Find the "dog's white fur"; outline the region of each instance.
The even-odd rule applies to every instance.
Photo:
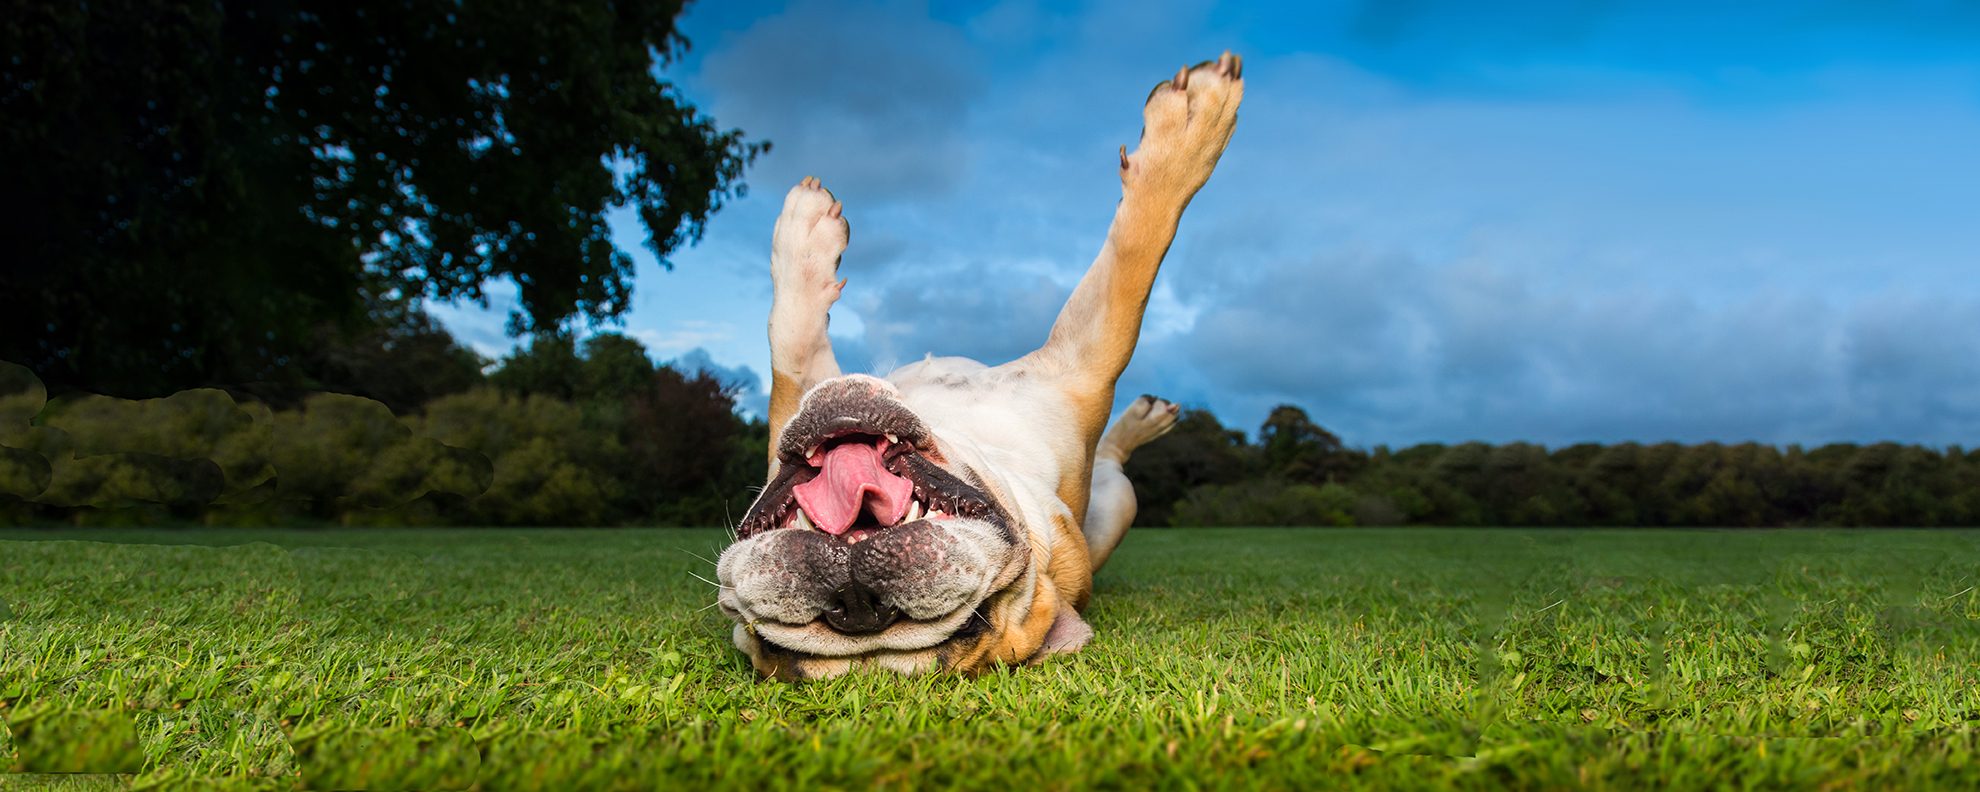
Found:
[[[1123,197],[1104,247],[1070,297],[1041,349],[995,368],[959,357],[930,358],[900,368],[869,384],[910,409],[933,431],[949,469],[972,471],[1010,515],[1025,544],[1015,567],[975,572],[987,594],[959,598],[956,609],[943,618],[895,626],[874,636],[847,636],[818,624],[796,626],[759,619],[745,579],[772,534],[744,540],[725,551],[719,568],[725,611],[738,616],[735,641],[765,673],[815,677],[867,666],[914,672],[945,664],[972,671],[996,662],[1018,662],[1083,646],[1093,633],[1080,616],[1094,571],[1109,557],[1135,515],[1133,492],[1120,467],[1130,451],[1174,423],[1174,405],[1139,399],[1102,439],[1116,380],[1132,355],[1150,287],[1186,204],[1208,179],[1231,134],[1243,89],[1237,60],[1228,53],[1158,85],[1145,104],[1143,137],[1135,153],[1120,155]],[[835,270],[851,234],[841,206],[817,179],[807,178],[790,191],[773,235],[771,261],[775,293],[768,329],[772,347],[771,476],[777,475],[777,439],[792,416],[801,413],[819,385],[842,377],[827,334],[827,314],[845,286]],[[934,649],[981,605],[990,607],[994,639],[962,660]],[[757,631],[784,649],[810,654],[795,671],[765,656]]]

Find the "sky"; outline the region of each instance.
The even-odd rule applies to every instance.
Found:
[[[1139,137],[1141,101],[1154,83],[1227,48],[1245,57],[1246,100],[1219,170],[1188,209],[1155,289],[1138,351],[1119,388],[1119,406],[1144,391],[1212,410],[1230,426],[1253,430],[1275,404],[1297,404],[1353,446],[1431,442],[1905,442],[1980,445],[1980,3],[1871,0],[1738,3],[1397,0],[1340,3],[722,2],[694,4],[680,22],[693,50],[662,73],[720,125],[774,145],[747,174],[748,194],[714,217],[701,244],[656,263],[635,218],[616,218],[617,241],[640,261],[625,325],[659,360],[717,369],[750,384],[745,409],[766,403],[769,236],[785,189],[814,174],[843,201],[854,232],[840,271],[850,282],[831,320],[835,347],[846,370],[880,373],[933,352],[1001,363],[1033,349],[1101,245],[1119,193],[1116,150]],[[500,330],[510,308],[499,289],[491,305],[433,308],[461,339],[493,357],[514,344]]]

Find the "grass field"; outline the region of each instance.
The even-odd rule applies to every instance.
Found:
[[[0,767],[126,775],[0,777],[0,785],[319,788],[864,787],[1612,787],[1980,788],[1980,532],[1763,532],[1344,530],[1148,530],[1135,533],[1100,579],[1090,618],[1100,637],[1084,654],[981,678],[872,676],[792,686],[758,681],[730,647],[706,577],[723,537],[718,531],[368,531],[0,532],[0,718]]]

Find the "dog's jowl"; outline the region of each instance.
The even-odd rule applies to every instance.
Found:
[[[1000,663],[1023,663],[1083,647],[1094,635],[1082,617],[1093,574],[1117,546],[1135,514],[1133,491],[1120,466],[1135,448],[1165,432],[1175,422],[1176,406],[1147,395],[1134,401],[1110,429],[1105,426],[1118,378],[1133,354],[1150,289],[1185,207],[1210,176],[1233,130],[1243,90],[1240,59],[1227,53],[1160,82],[1146,100],[1142,140],[1118,159],[1124,194],[1099,256],[1073,292],[1039,349],[996,367],[960,358],[930,358],[879,377],[841,374],[826,333],[827,314],[845,284],[835,273],[850,236],[843,206],[814,178],[791,189],[773,234],[771,454],[767,487],[738,526],[737,539],[718,559],[721,610],[737,622],[733,639],[761,674],[788,679],[827,677],[862,668],[979,671]]]

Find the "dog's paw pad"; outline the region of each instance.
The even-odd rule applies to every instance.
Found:
[[[1124,460],[1125,455],[1171,431],[1180,417],[1180,405],[1145,393],[1129,405],[1104,434],[1101,445],[1104,452],[1110,446]]]
[[[1234,128],[1236,112],[1243,95],[1242,59],[1228,52],[1216,59],[1181,69],[1176,76],[1157,84],[1149,95],[1144,110],[1144,130],[1135,152],[1121,154],[1122,178],[1129,183],[1177,187],[1192,191],[1206,182]]]
[[[773,278],[779,290],[793,289],[831,301],[836,299],[844,282],[836,277],[838,263],[849,242],[850,226],[843,216],[844,207],[816,177],[806,177],[789,191],[774,231],[772,256]]]
[[[1143,394],[1122,417],[1122,423],[1134,426],[1136,433],[1143,436],[1142,443],[1167,433],[1173,428],[1179,417],[1180,409],[1179,405],[1149,394]]]

